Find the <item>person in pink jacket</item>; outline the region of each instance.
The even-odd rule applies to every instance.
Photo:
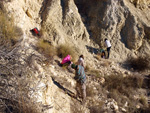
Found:
[[[67,55],[63,60],[62,59],[61,66],[66,63],[71,64],[71,55]]]

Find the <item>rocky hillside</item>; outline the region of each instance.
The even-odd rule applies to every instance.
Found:
[[[144,54],[148,54],[150,53],[146,51],[150,49],[143,49],[146,48],[144,47],[149,48],[149,29],[150,25],[149,12],[149,3],[150,1],[143,0],[131,0],[133,1],[125,0],[119,0],[121,1],[113,0],[97,0],[94,2],[90,0],[83,0],[82,2],[79,0],[75,0],[83,21],[90,35],[90,39],[94,40],[96,43],[100,45],[100,47],[103,47],[103,42],[105,38],[107,38],[111,40],[113,47],[113,54],[112,58],[121,60],[133,55]]]
[[[0,112],[5,113],[19,113],[17,112],[26,113],[102,113],[108,113],[115,112],[120,113],[124,112],[129,113],[140,112],[149,113],[149,103],[148,103],[150,94],[149,87],[150,72],[149,68],[150,44],[150,0],[83,0],[14,0],[1,0],[0,3],[0,70]],[[66,46],[68,51],[73,51],[71,54],[74,61],[77,61],[78,55],[83,54],[85,57],[87,80],[87,103],[83,106],[74,96],[76,93],[75,87],[76,83],[74,79],[74,71],[66,69],[66,67],[60,67],[59,63],[62,59],[59,52],[60,46],[64,50]],[[104,40],[106,37],[110,40],[112,45],[110,59],[102,59],[97,54],[97,49],[104,48]],[[33,35],[30,30],[36,27],[39,29],[41,34],[40,37]],[[128,61],[129,58],[134,58]]]

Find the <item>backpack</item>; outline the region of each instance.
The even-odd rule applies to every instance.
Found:
[[[85,83],[86,79],[85,70],[84,72],[84,67],[80,65],[78,65],[78,70],[77,68],[76,73],[75,80],[76,80],[82,84]]]
[[[33,29],[34,33],[38,35],[39,34],[39,30],[36,28]]]
[[[40,32],[37,27],[34,28],[29,31],[35,36],[40,36]]]

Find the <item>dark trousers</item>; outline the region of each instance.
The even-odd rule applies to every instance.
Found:
[[[108,47],[107,50],[107,54],[108,52],[107,58],[109,58],[110,52],[111,47]]]

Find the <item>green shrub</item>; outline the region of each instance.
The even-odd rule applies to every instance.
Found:
[[[61,58],[63,58],[67,56],[67,55],[71,55],[73,63],[74,61],[75,63],[77,59],[77,55],[76,52],[75,47],[71,46],[67,44],[65,45],[60,45],[57,49],[57,55]]]
[[[0,46],[1,44],[4,45],[2,44],[8,45],[12,45],[12,46],[16,44],[19,40],[22,34],[23,34],[22,30],[18,27],[14,25],[14,21],[13,18],[10,18],[1,11],[0,12]]]
[[[148,57],[143,57],[141,56],[137,58],[131,58],[126,61],[129,65],[130,67],[137,71],[143,71],[147,69],[150,69],[150,59],[149,61],[150,57],[146,56]]]

